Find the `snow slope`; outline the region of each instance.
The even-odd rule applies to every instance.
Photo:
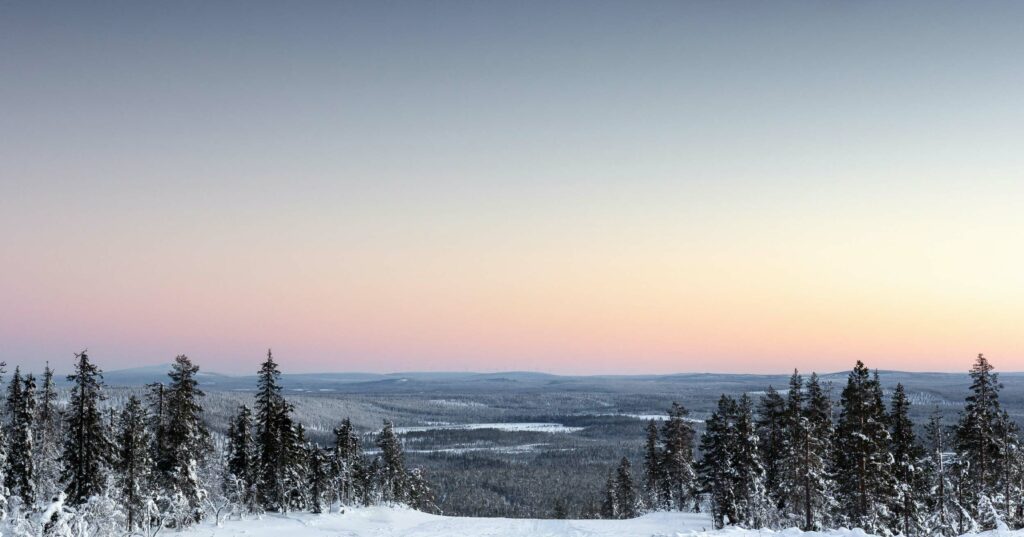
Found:
[[[764,537],[771,535],[778,537],[866,537],[862,530],[836,530],[824,532],[804,532],[794,529],[782,531],[729,529],[709,532],[710,522],[706,515],[686,513],[656,513],[629,520],[557,520],[451,517],[432,515],[410,510],[384,507],[348,509],[344,514],[311,515],[307,514],[280,515],[268,514],[259,519],[225,521],[222,526],[204,525],[179,534],[190,537],[700,537],[709,534],[725,537]],[[1024,532],[1005,532],[998,537],[1008,537],[1008,533],[1019,533],[1019,537],[1024,537]]]

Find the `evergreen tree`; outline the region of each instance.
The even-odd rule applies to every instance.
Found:
[[[259,507],[256,488],[257,482],[257,453],[253,437],[253,426],[252,413],[246,405],[241,405],[236,415],[229,425],[227,443],[227,476],[225,480],[226,492],[233,501],[245,507],[247,511],[254,513],[259,511]]]
[[[133,395],[128,400],[120,415],[117,433],[117,454],[114,465],[116,470],[115,479],[118,496],[126,512],[126,529],[130,532],[147,528],[149,523],[145,516],[151,495],[150,488],[151,471],[153,464],[150,457],[151,439],[146,426],[147,416],[140,400]]]
[[[759,446],[760,437],[758,433],[753,413],[753,402],[747,394],[743,394],[738,402],[733,435],[735,445],[732,462],[736,479],[736,523],[747,528],[760,528],[773,525],[775,521],[774,509],[765,484],[766,471],[762,461]]]
[[[834,509],[834,495],[835,485],[829,467],[832,443],[831,401],[816,374],[812,374],[805,388],[803,379],[797,371],[791,377],[784,418],[783,466],[784,470],[779,489],[783,494],[785,512],[807,530],[821,529],[827,526],[831,520]]]
[[[953,488],[950,483],[944,453],[946,442],[946,431],[941,422],[941,415],[936,407],[925,429],[925,436],[928,446],[927,470],[925,474],[928,479],[928,485],[926,489],[927,508],[929,515],[925,525],[925,534],[930,535],[937,535],[945,537],[951,537],[956,534],[955,517],[956,510],[950,497],[950,492]]]
[[[662,429],[663,444],[662,465],[664,488],[663,495],[668,505],[677,510],[686,510],[694,506],[696,482],[693,453],[694,431],[687,418],[689,412],[681,405],[674,402],[669,412],[669,416]]]
[[[738,481],[733,462],[737,442],[733,425],[737,411],[735,400],[723,394],[720,398],[717,407],[705,424],[705,431],[701,439],[702,458],[698,466],[702,492],[708,496],[712,510],[711,514],[715,528],[722,528],[726,524],[735,523],[738,518],[736,492]]]
[[[8,510],[8,502],[7,498],[9,493],[5,484],[7,480],[6,478],[7,458],[8,454],[7,449],[7,440],[4,427],[0,427],[0,522],[7,518]],[[0,383],[2,383],[2,378],[6,371],[6,363],[0,360]]]
[[[309,508],[311,512],[318,514],[323,512],[325,507],[325,500],[328,496],[328,492],[331,488],[329,463],[328,458],[320,447],[312,444],[308,446],[308,453],[307,457],[309,469]]]
[[[106,474],[111,456],[112,446],[98,405],[104,398],[101,370],[88,359],[87,351],[75,354],[77,360],[74,374],[68,376],[68,381],[72,383],[66,415],[66,439],[64,447],[64,464],[63,479],[66,484],[67,503],[73,506],[80,506],[93,496],[103,493],[107,483]]]
[[[195,377],[199,370],[186,355],[178,355],[168,375],[170,379],[165,393],[166,419],[164,460],[158,461],[161,478],[171,496],[175,497],[188,506],[189,514],[178,519],[187,524],[201,520],[203,514],[202,502],[207,493],[200,479],[200,466],[204,462],[209,446],[209,433],[202,418],[203,409],[199,401],[204,396]]]
[[[909,413],[910,404],[902,384],[897,384],[891,403],[889,422],[891,430],[891,452],[893,460],[892,468],[896,485],[896,493],[892,507],[893,519],[897,522],[896,533],[907,535],[918,535],[923,531],[925,522],[925,507],[923,501],[927,482],[922,472],[924,465],[924,451],[917,439]]]
[[[647,434],[646,439],[644,458],[644,505],[649,509],[659,509],[664,507],[664,503],[660,499],[664,481],[662,465],[662,455],[659,449],[659,435],[658,428],[654,420],[649,420],[646,429]]]
[[[292,408],[282,396],[279,381],[280,373],[269,349],[258,375],[258,387],[256,397],[256,439],[259,456],[258,467],[258,493],[261,505],[267,510],[276,511],[286,510],[288,506],[287,500],[286,465],[288,456],[286,446],[287,437],[291,435],[289,414]]]
[[[381,473],[380,477],[382,500],[387,503],[402,502],[406,501],[406,472],[404,466],[404,459],[400,441],[394,431],[392,422],[385,419],[383,429],[378,435],[376,443],[381,452]]]
[[[36,408],[35,397],[35,378],[30,374],[23,379],[20,373],[20,369],[16,368],[11,380],[8,392],[7,405],[10,427],[5,487],[10,495],[19,498],[21,505],[30,508],[35,500],[35,478],[33,454],[34,448],[33,432]]]
[[[999,493],[1001,477],[1000,471],[1003,461],[1002,443],[1004,422],[999,402],[999,392],[1002,386],[993,367],[983,355],[979,354],[970,372],[972,381],[970,394],[966,399],[965,407],[955,431],[955,446],[958,457],[964,463],[964,469],[967,473],[964,483],[963,505],[976,506],[973,513],[980,523],[983,518],[991,518],[989,511],[992,507],[991,497]],[[982,529],[993,529],[995,525],[982,523]]]
[[[53,380],[53,372],[47,363],[43,372],[42,382],[37,395],[37,410],[35,420],[34,435],[35,441],[32,455],[36,474],[36,504],[47,505],[56,498],[61,489],[60,479],[61,469],[60,460],[61,418],[57,404],[57,393]]]
[[[769,386],[764,396],[760,399],[757,415],[757,427],[760,457],[765,467],[765,487],[768,495],[772,500],[776,508],[782,507],[783,503],[781,489],[785,444],[785,426],[786,402],[773,387]]]
[[[619,513],[617,491],[617,485],[615,476],[610,469],[606,481],[604,499],[601,506],[600,513],[601,517],[607,519],[612,519],[619,518]]]
[[[882,392],[877,372],[872,376],[862,362],[858,361],[849,375],[847,385],[842,392],[840,416],[836,432],[836,442],[843,448],[836,451],[836,474],[841,498],[840,503],[845,509],[846,523],[876,534],[887,534],[894,525],[889,509],[895,496],[895,482],[892,475],[892,458],[889,452],[890,441],[885,407],[882,398]]]
[[[350,505],[358,500],[357,487],[357,478],[363,458],[359,437],[356,433],[349,418],[345,418],[340,427],[334,430],[335,440],[334,452],[332,458],[332,472],[334,479],[335,498],[343,505]]]
[[[623,457],[616,472],[615,488],[616,500],[618,507],[618,518],[628,519],[638,516],[638,500],[631,474],[631,465],[628,459]]]

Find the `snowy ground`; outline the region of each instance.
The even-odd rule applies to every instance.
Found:
[[[225,521],[219,529],[211,524],[192,529],[179,535],[191,537],[664,537],[700,537],[705,534],[729,537],[863,537],[865,533],[859,530],[840,530],[805,533],[795,529],[778,532],[734,529],[708,532],[709,520],[706,515],[683,513],[657,513],[630,520],[556,520],[448,517],[431,515],[410,510],[381,507],[349,509],[345,514],[310,515],[306,514],[282,515],[266,515],[261,519]],[[1000,537],[1015,533],[1024,537],[1024,532],[1004,532]]]

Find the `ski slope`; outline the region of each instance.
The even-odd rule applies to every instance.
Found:
[[[775,532],[768,530],[745,530],[734,528],[709,532],[710,520],[706,515],[687,513],[655,513],[628,520],[559,520],[453,517],[437,516],[400,508],[370,507],[348,510],[344,513],[313,515],[303,513],[284,515],[268,514],[258,519],[224,521],[220,527],[208,523],[179,534],[190,537],[700,537],[706,534],[733,537],[867,537],[863,531],[842,529],[823,532],[804,532],[794,529]],[[1000,532],[998,537],[1024,537],[1024,532]]]

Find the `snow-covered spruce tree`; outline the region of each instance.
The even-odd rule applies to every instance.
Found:
[[[631,474],[631,464],[627,457],[623,457],[616,471],[615,488],[616,502],[618,506],[618,518],[626,519],[638,516],[639,501]]]
[[[331,486],[330,461],[324,450],[317,445],[310,443],[307,447],[308,488],[309,492],[309,510],[314,513],[319,514],[329,508],[329,501]]]
[[[5,485],[6,479],[7,457],[8,442],[6,436],[4,427],[0,426],[0,522],[6,519],[8,514],[8,492]],[[6,371],[6,363],[0,360],[0,383],[2,383],[2,378]],[[0,423],[4,417],[0,414]],[[0,406],[1,411],[3,406]]]
[[[61,467],[60,462],[61,416],[57,404],[57,393],[53,380],[53,372],[47,362],[37,394],[37,406],[33,436],[35,440],[32,455],[35,469],[36,493],[35,503],[39,505],[48,505],[55,499],[62,488],[60,482]]]
[[[889,508],[895,496],[895,481],[892,474],[892,458],[889,452],[890,437],[880,383],[877,372],[872,376],[862,362],[858,361],[849,376],[841,397],[841,412],[836,431],[836,442],[842,449],[836,450],[835,465],[836,476],[839,487],[840,505],[844,507],[845,523],[851,526],[862,528],[871,533],[889,535],[894,524]]]
[[[108,469],[112,451],[112,446],[99,405],[104,396],[101,370],[89,360],[86,350],[75,354],[77,360],[73,374],[68,376],[68,381],[72,384],[66,412],[66,438],[64,446],[64,468],[62,477],[66,485],[67,505],[80,506],[93,496],[100,495],[106,490]]]
[[[292,408],[282,395],[279,383],[280,372],[273,359],[272,352],[269,350],[258,374],[258,384],[255,404],[256,416],[256,444],[259,457],[257,465],[257,490],[261,506],[267,511],[285,511],[289,508],[288,495],[289,484],[287,480],[290,452],[289,448],[293,433],[290,415]]]
[[[377,438],[376,443],[381,452],[381,465],[380,486],[383,502],[388,503],[404,502],[407,498],[406,477],[401,442],[394,431],[393,423],[389,420],[384,420],[383,427]]]
[[[924,449],[920,444],[914,431],[914,426],[909,416],[910,403],[902,383],[897,385],[891,401],[889,420],[891,435],[890,449],[893,459],[893,473],[896,485],[896,494],[892,505],[893,519],[897,524],[893,531],[907,535],[919,535],[925,531],[927,480],[923,470],[926,466]]]
[[[647,510],[657,510],[665,507],[665,503],[662,499],[663,481],[662,455],[659,446],[659,432],[655,420],[649,420],[646,429],[646,438],[644,458],[643,505]]]
[[[753,402],[747,394],[743,394],[738,401],[733,434],[736,444],[733,454],[733,465],[736,482],[737,519],[735,523],[746,528],[759,528],[776,526],[777,516],[765,484],[765,470],[759,450],[759,438],[753,413]]]
[[[131,395],[121,412],[116,437],[117,455],[114,460],[116,496],[120,502],[126,514],[126,530],[132,532],[147,528],[149,523],[145,516],[147,504],[151,497],[151,475],[153,463],[150,457],[151,437],[146,425],[147,415],[142,403],[136,396]]]
[[[950,482],[944,453],[946,444],[946,430],[941,421],[941,415],[937,407],[930,417],[924,432],[928,451],[925,463],[924,475],[927,481],[924,497],[926,501],[927,518],[924,527],[924,534],[935,536],[951,537],[956,534],[956,508],[952,506],[950,495],[953,488]]]
[[[805,389],[802,377],[795,371],[791,378],[784,419],[783,470],[780,482],[780,490],[783,494],[784,508],[789,518],[807,530],[822,529],[831,524],[834,507],[833,497],[835,486],[829,467],[832,445],[831,402],[816,374],[812,373]]]
[[[34,450],[33,437],[35,414],[35,378],[30,374],[23,378],[20,372],[20,368],[16,368],[9,385],[6,405],[8,416],[8,446],[7,467],[4,484],[10,496],[18,499],[22,510],[32,509],[35,499],[35,487],[36,481],[32,454]]]
[[[199,399],[204,396],[195,377],[199,370],[186,355],[178,355],[169,373],[170,381],[167,386],[165,396],[166,413],[165,434],[165,448],[162,460],[157,460],[158,480],[163,487],[168,498],[172,498],[177,514],[176,521],[185,526],[203,519],[203,501],[207,492],[200,478],[200,468],[210,447],[209,433],[202,418],[203,410]]]
[[[610,469],[608,475],[605,485],[603,502],[601,503],[600,514],[601,518],[610,519],[614,519],[619,518],[619,511],[617,494],[617,485],[614,473]]]
[[[737,521],[736,489],[738,480],[733,464],[734,452],[737,447],[734,425],[736,410],[736,400],[723,394],[719,399],[717,408],[705,423],[705,430],[700,442],[702,457],[697,466],[701,493],[705,495],[710,506],[712,519],[716,529]]]
[[[786,402],[773,387],[769,386],[764,396],[760,399],[757,410],[757,429],[759,441],[759,452],[765,468],[765,488],[777,511],[783,504],[780,484],[783,476],[783,469],[785,433],[784,429]]]
[[[225,493],[232,501],[241,506],[246,512],[257,513],[261,511],[256,487],[258,475],[257,464],[258,455],[253,436],[253,422],[251,410],[245,405],[240,405],[237,413],[232,419],[228,429],[226,474],[224,482]]]
[[[664,483],[664,496],[667,505],[676,510],[689,510],[695,507],[696,476],[694,465],[693,449],[695,432],[687,419],[688,412],[680,403],[673,402],[668,418],[662,428],[663,445],[662,464]]]
[[[955,431],[955,447],[961,467],[966,473],[962,491],[962,505],[971,507],[973,517],[980,521],[982,517],[991,518],[991,497],[999,493],[1001,482],[1000,468],[1003,461],[1002,442],[1004,425],[999,400],[999,392],[1002,386],[998,380],[998,374],[993,372],[993,365],[980,353],[970,371],[972,382],[965,406]],[[994,529],[994,526],[982,524],[982,529]]]
[[[1022,482],[1024,470],[1018,426],[1004,409],[1001,415],[1000,462],[999,468],[1000,480],[1000,489],[998,510],[1001,514],[1002,521],[1010,528],[1020,528],[1024,520],[1024,508]]]
[[[349,418],[345,418],[340,426],[334,430],[335,441],[331,464],[334,486],[334,499],[342,505],[352,505],[358,500],[357,487],[357,479],[363,460],[359,437],[355,431]]]
[[[418,510],[430,513],[441,514],[435,502],[434,494],[425,475],[424,471],[420,468],[414,468],[409,471],[408,478],[408,502],[410,506]],[[558,506],[556,501],[556,512]]]
[[[382,500],[382,465],[380,457],[374,457],[370,463],[361,465],[358,472],[356,481],[359,500],[362,505],[372,505],[379,504]]]
[[[307,452],[305,448],[306,440],[303,426],[292,421],[291,416],[287,414],[282,417],[281,433],[283,457],[282,461],[283,477],[282,481],[284,485],[287,510],[307,510],[309,506],[308,462],[306,458]]]

